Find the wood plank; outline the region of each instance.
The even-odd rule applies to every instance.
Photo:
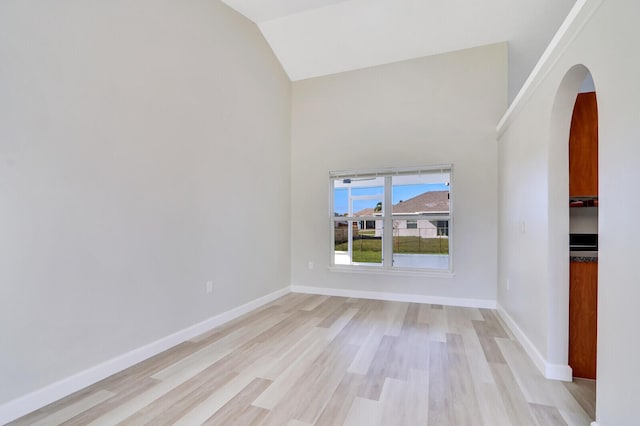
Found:
[[[344,423],[351,407],[357,395],[358,391],[365,381],[365,375],[346,373],[343,378],[323,410],[316,423],[316,426],[328,426],[339,425]]]
[[[532,415],[530,408],[511,371],[507,364],[496,364],[492,363],[490,366],[504,406],[511,424],[521,426],[527,426],[536,424]]]
[[[404,405],[403,411],[405,414],[408,424],[413,425],[427,425],[429,414],[429,371],[416,370],[410,369],[406,395],[403,401]]]
[[[198,424],[202,424],[216,415],[220,409],[221,411],[225,406],[227,411],[232,411],[235,415],[245,411],[252,401],[256,397],[270,385],[271,381],[255,378],[257,371],[249,371],[236,375],[224,384],[215,388],[206,399],[199,398],[199,403],[191,405],[190,409],[186,410],[181,410],[177,415],[177,420],[171,422],[177,426],[188,426]],[[254,369],[258,370],[262,367],[257,365]],[[227,418],[226,414],[223,412],[222,417]],[[164,417],[168,417],[165,412]],[[231,401],[237,401],[232,404]]]
[[[215,367],[210,367],[201,373],[175,387],[168,391],[120,422],[121,426],[133,426],[150,423],[156,425],[169,425],[174,423],[186,413],[196,408],[211,395],[238,375],[237,373],[229,371],[220,374]]]
[[[591,419],[595,419],[596,384],[595,380],[582,379],[574,377],[573,382],[563,382],[563,384],[588,415]]]
[[[210,331],[197,336],[190,340],[190,342],[198,343],[205,342],[205,344],[209,344],[213,343],[219,339],[241,329],[250,327],[262,321],[267,317],[273,314],[281,314],[283,309],[277,305],[271,305],[269,306],[264,306],[255,311],[250,312],[237,318]]]
[[[366,379],[357,396],[373,400],[379,400],[383,385],[386,378],[389,374],[388,371],[391,367],[389,360],[393,344],[397,338],[395,337],[384,335],[367,372]]]
[[[567,422],[563,418],[561,414],[556,407],[531,403],[530,407],[535,419],[536,423],[541,426],[557,426],[566,426]]]
[[[509,367],[512,374],[518,385],[518,389],[521,391],[527,402],[545,405],[553,406],[554,402],[551,395],[552,388],[552,384],[544,378],[530,360],[524,353],[518,343],[507,339],[503,339],[497,338],[496,341]]]
[[[592,419],[584,408],[595,398],[595,390],[579,392],[564,384],[544,379],[493,311],[406,303],[300,295],[288,295],[192,341],[186,342],[16,421],[12,425],[51,424],[79,425],[94,424],[189,424],[228,425],[270,424],[298,426],[343,424],[374,426],[392,424],[429,425],[468,424],[503,425],[554,424],[585,425]]]
[[[450,417],[453,424],[472,424],[480,418],[481,416],[469,366],[465,352],[462,336],[455,334],[447,334],[448,380],[449,404]]]
[[[505,339],[496,339],[498,344],[517,383],[519,389],[529,403],[556,407],[569,424],[578,423],[588,424],[591,420],[588,415],[561,382],[547,380],[543,377],[524,352],[518,343]]]
[[[494,338],[488,337],[479,336],[478,338],[482,347],[484,355],[488,363],[497,363],[506,364],[506,361],[503,356]]]
[[[495,384],[495,382],[487,359],[478,334],[474,332],[475,331],[470,329],[468,330],[464,330],[461,336],[464,345],[465,355],[470,367],[470,373],[474,383],[484,383]]]
[[[379,323],[374,325],[369,329],[369,333],[360,347],[358,353],[354,359],[348,370],[349,373],[365,375],[369,369],[384,335],[385,328],[383,324]]]
[[[305,304],[299,305],[298,309],[305,311],[312,311],[314,310],[325,302],[330,298],[329,296],[319,295],[311,295]]]
[[[446,342],[446,334],[449,330],[447,324],[447,315],[443,308],[435,309],[434,310],[433,305],[427,309],[424,304],[420,311],[418,321],[429,326],[429,338],[431,341]]]
[[[379,421],[381,425],[389,425],[396,424],[401,425],[416,424],[409,422],[408,414],[404,409],[404,404],[408,394],[408,382],[403,380],[387,378],[384,383],[380,398],[381,408],[380,419]]]
[[[408,303],[398,302],[391,302],[385,305],[384,311],[388,316],[389,321],[388,322],[387,328],[384,333],[389,336],[398,336],[401,332],[404,321],[404,318],[409,305]]]
[[[310,346],[300,355],[296,361],[292,364],[275,379],[271,386],[254,401],[253,405],[263,408],[271,410],[278,404],[299,378],[306,374],[316,358],[319,357],[328,345],[347,324],[356,312],[354,308],[349,308],[345,312],[329,329],[318,329],[322,331],[317,334],[323,336],[314,340]]]
[[[380,420],[380,414],[382,410],[382,406],[380,402],[364,398],[356,397],[347,416],[343,426],[377,426],[381,425]]]
[[[430,341],[431,331],[430,326],[417,322],[410,326],[406,323],[402,334],[407,340],[407,348],[409,355],[409,359],[408,366],[410,370],[417,370],[428,371],[429,365],[429,347],[428,342]]]
[[[342,345],[335,341],[330,345],[314,360],[307,370],[307,374],[299,377],[294,385],[283,394],[278,403],[264,421],[264,425],[271,425],[278,426],[284,424],[289,419],[294,419],[313,424],[319,417],[344,376],[348,367],[357,351],[357,347],[350,345]]]
[[[279,357],[272,358],[274,362],[270,363],[269,367],[260,377],[274,381],[293,365],[299,361],[301,357],[308,356],[308,351],[313,347],[319,345],[326,344],[325,337],[327,333],[324,329],[316,328],[312,328],[307,333],[291,344],[289,348],[281,353]]]
[[[488,426],[499,425],[507,425],[512,424],[504,404],[497,384],[481,383],[474,383],[481,413],[482,414],[483,424]]]
[[[287,314],[270,315],[250,327],[238,329],[219,339],[188,356],[162,370],[154,374],[153,377],[159,380],[167,380],[176,375],[183,375],[185,370],[202,370],[208,366],[228,355],[249,341],[272,327],[288,318]]]
[[[93,393],[72,404],[66,406],[44,417],[37,421],[30,422],[29,424],[35,426],[41,426],[61,424],[86,411],[113,397],[114,393],[104,390],[100,390]]]
[[[444,309],[447,321],[447,333],[461,334],[464,330],[472,327],[472,321],[477,320],[483,320],[480,312],[476,309],[469,311],[470,308],[463,308],[451,306],[445,306]]]
[[[140,379],[137,383],[131,383],[116,391],[113,397],[75,416],[62,424],[66,426],[80,426],[87,425],[101,416],[113,410],[125,402],[139,394],[144,392],[157,385],[158,381],[149,377]]]
[[[448,372],[449,368],[447,344],[442,342],[430,342],[430,349],[429,388],[428,424],[433,425],[445,425],[452,424],[452,419],[450,415],[450,401]]]
[[[473,320],[472,322],[475,330],[478,335],[483,337],[504,338],[508,338],[508,336],[503,328],[501,324],[498,320],[495,315],[488,310],[481,310],[482,320]]]
[[[266,389],[272,382],[264,379],[258,378],[254,379],[234,397],[202,423],[203,425],[212,426],[220,426],[233,425],[242,426],[257,423],[265,418],[269,411],[251,405],[252,401]],[[200,424],[199,419],[184,416],[181,421],[186,425]]]

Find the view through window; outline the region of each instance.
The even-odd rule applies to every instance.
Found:
[[[410,169],[400,169],[360,172],[332,172],[330,176],[332,195],[332,219],[333,265],[375,266],[387,269],[401,268],[412,269],[451,270],[450,242],[451,228],[451,165]]]

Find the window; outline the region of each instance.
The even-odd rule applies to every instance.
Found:
[[[449,235],[448,226],[449,221],[438,220],[440,221],[435,221],[433,222],[437,229],[437,235],[440,236],[447,236]]]
[[[408,269],[446,271],[452,271],[450,249],[451,221],[451,191],[452,167],[448,165],[410,169],[394,169],[354,172],[331,172],[330,180],[332,198],[331,212],[332,265],[372,267],[388,270]]]

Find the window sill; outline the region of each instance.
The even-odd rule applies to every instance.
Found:
[[[419,269],[401,268],[387,269],[380,267],[373,266],[345,265],[332,265],[327,268],[332,272],[364,274],[380,275],[395,276],[408,276],[427,277],[446,278],[450,279],[455,277],[455,273],[449,271],[429,270]]]

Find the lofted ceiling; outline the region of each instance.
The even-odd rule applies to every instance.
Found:
[[[293,81],[409,59],[501,42],[509,42],[509,86],[510,98],[514,97],[576,0],[315,0],[221,0],[257,24],[287,73]]]
[[[263,22],[298,13],[327,6],[349,0],[221,0],[251,20],[258,24]]]

